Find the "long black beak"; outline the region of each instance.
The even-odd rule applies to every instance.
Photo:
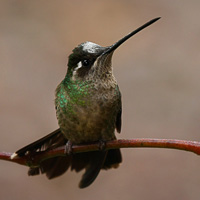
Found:
[[[116,49],[123,43],[131,37],[142,30],[155,22],[161,18],[159,17],[154,19],[153,19],[143,25],[130,33],[121,39],[120,40],[109,47],[107,47],[109,48],[105,50],[107,51],[104,51],[102,55],[108,54],[112,52]]]

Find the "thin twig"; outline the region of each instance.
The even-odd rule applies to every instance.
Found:
[[[110,141],[106,142],[106,146],[105,149],[107,150],[109,149],[126,148],[146,147],[151,148],[165,148],[181,150],[188,151],[195,153],[200,156],[200,142],[194,141],[179,140],[169,139],[146,139],[140,138],[142,139],[130,139],[128,140],[126,139]],[[49,151],[37,152],[33,154],[24,156],[22,157],[16,157],[12,160],[11,157],[12,153],[4,152],[0,153],[0,160],[4,160],[14,162],[22,165],[33,166],[37,166],[39,165],[41,161],[54,157],[61,156],[66,156],[65,151],[65,146],[63,146]],[[92,151],[98,151],[99,149],[99,143],[92,143],[94,144],[78,145],[73,145],[72,149],[73,153],[78,153]]]

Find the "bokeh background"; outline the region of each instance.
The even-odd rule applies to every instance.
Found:
[[[24,0],[0,0],[0,151],[13,152],[19,148],[49,133],[58,127],[54,107],[54,91],[57,85],[64,77],[66,72],[68,56],[75,46],[85,41],[91,41],[104,46],[110,45],[134,29],[155,17],[161,16],[163,18],[138,34],[120,47],[113,56],[114,73],[118,81],[123,97],[123,129],[118,138],[165,138],[191,140],[200,140],[200,14],[200,0],[170,0],[166,1],[162,0],[103,0],[99,1],[39,0],[30,1]],[[198,199],[200,194],[200,157],[192,153],[174,150],[160,149],[122,149],[123,157],[123,162],[118,170],[102,171],[96,181],[89,188],[81,190],[77,187],[82,173],[69,172],[61,177],[50,181],[45,176],[27,177],[27,167],[3,161],[0,161],[0,199],[8,200],[19,199],[82,199],[110,200],[115,199],[180,199],[184,200]]]

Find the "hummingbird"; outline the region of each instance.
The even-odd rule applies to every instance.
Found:
[[[116,140],[115,129],[119,134],[121,131],[121,123],[122,107],[121,94],[116,80],[113,74],[112,62],[112,55],[117,48],[127,40],[138,32],[157,21],[159,18],[155,18],[130,33],[111,46],[103,47],[92,42],[85,42],[74,48],[68,60],[68,67],[66,75],[56,89],[55,94],[55,105],[59,128],[46,136],[16,151],[11,157],[13,159],[16,157],[22,157],[36,152],[47,151],[67,144],[69,152],[73,144],[84,144],[98,142],[101,144],[111,140]],[[44,160],[37,166],[30,166],[28,173],[30,175],[46,174],[47,178],[51,179],[61,175],[70,168],[77,172],[86,169],[79,184],[80,189],[91,185],[98,175],[101,169],[117,168],[122,161],[120,149],[109,149],[111,150],[100,149],[99,151],[79,153],[75,154],[66,152],[66,156],[55,157]]]

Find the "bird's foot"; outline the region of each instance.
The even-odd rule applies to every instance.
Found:
[[[106,141],[102,140],[99,140],[99,149],[100,151],[104,151],[106,147]]]
[[[72,145],[73,147],[73,145],[71,141],[69,141],[66,143],[65,150],[65,154],[72,155],[73,153]]]

